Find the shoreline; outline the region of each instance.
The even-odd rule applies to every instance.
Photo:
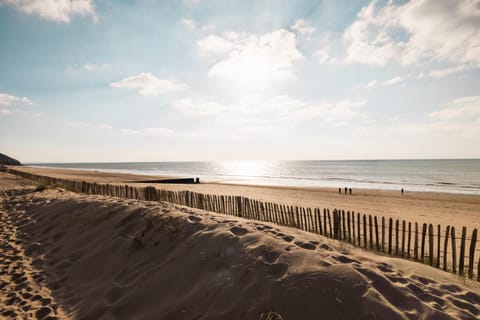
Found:
[[[315,208],[334,208],[386,217],[413,222],[455,226],[458,230],[467,225],[469,230],[475,228],[480,229],[480,196],[476,195],[447,193],[421,192],[412,192],[406,191],[403,197],[399,192],[384,190],[354,189],[352,195],[339,194],[338,189],[319,187],[266,186],[218,183],[182,184],[134,183],[133,181],[141,179],[167,178],[168,177],[147,176],[119,173],[64,169],[21,167],[13,167],[18,170],[59,178],[90,182],[118,184],[128,184],[138,186],[153,186],[159,189],[178,191],[185,190],[207,194],[226,195],[239,195],[262,201]]]
[[[189,176],[182,174],[169,175],[157,174],[133,173],[133,170],[111,169],[79,168],[75,168],[43,166],[28,164],[21,167],[63,171],[70,172],[93,172],[107,176],[115,177],[120,175],[134,179],[166,179],[193,178],[198,176],[193,175]],[[286,185],[271,183],[273,184],[265,183],[266,184],[251,182],[248,180],[244,183],[237,182],[238,179],[227,179],[209,180],[204,178],[200,178],[201,184],[207,184],[254,187],[279,188],[305,190],[311,190],[332,191],[337,193],[340,187],[343,195],[345,184],[339,184],[338,187],[327,186],[303,185],[295,185],[297,184]],[[449,190],[441,191],[443,190],[421,190],[404,188],[405,193],[414,194],[450,195],[469,196],[480,197],[480,193],[455,191]],[[351,189],[363,193],[400,193],[402,188],[382,188],[354,187]],[[277,178],[285,180],[310,180],[305,178]],[[377,183],[388,185],[395,183]],[[347,183],[346,187],[350,187]],[[319,181],[314,179],[314,181]]]

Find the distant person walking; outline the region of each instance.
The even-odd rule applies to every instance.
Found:
[[[353,189],[349,188],[349,194],[352,195],[352,190]]]
[[[401,192],[402,197],[404,193],[404,189],[402,187]]]
[[[347,187],[344,188],[345,194],[346,195],[347,195],[348,189]]]
[[[340,195],[342,193],[341,190],[343,189],[339,188],[338,190]]]

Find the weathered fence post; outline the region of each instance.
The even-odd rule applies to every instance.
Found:
[[[350,211],[347,211],[348,225],[348,240],[350,243],[352,238],[351,231],[351,216]]]
[[[411,249],[410,251],[411,247],[411,222],[409,222],[408,225],[408,235],[407,252],[407,259],[410,259],[411,255]]]
[[[447,270],[447,262],[448,244],[448,240],[450,233],[450,226],[448,225],[447,224],[446,228],[444,244],[444,248],[443,265],[443,270]]]
[[[425,222],[422,227],[422,235],[421,250],[421,254],[420,261],[423,262],[424,262],[425,246],[426,232],[427,228],[427,224]]]
[[[464,267],[465,249],[465,245],[466,231],[466,227],[463,227],[462,230],[461,241],[459,263],[459,273],[460,275],[464,275]]]
[[[399,220],[397,219],[395,219],[395,255],[398,256],[399,254]]]
[[[355,215],[353,211],[352,212],[352,242],[354,246],[356,242],[356,236],[355,219]]]
[[[469,258],[468,277],[471,278],[473,277],[474,260],[476,241],[477,243],[477,229],[474,229],[472,233],[471,241],[470,246]]]
[[[439,223],[437,226],[437,256],[436,267],[439,268],[440,268],[441,252],[440,248],[441,244],[441,227]]]
[[[382,251],[385,252],[385,219],[382,215]]]
[[[327,214],[329,226],[330,237],[333,238],[334,238],[332,231],[332,227],[330,213],[328,207],[327,209]]]
[[[415,231],[414,248],[414,260],[418,261],[418,224],[419,223],[415,222]]]
[[[429,265],[433,266],[434,260],[434,244],[433,225],[431,224],[430,223],[428,227],[429,245]]]
[[[456,273],[456,246],[455,229],[453,225],[451,228],[452,246],[452,272],[455,273]]]
[[[366,223],[367,224],[366,216],[367,215],[363,214],[363,236],[364,236],[363,240],[364,244],[364,248],[367,248],[367,227]]]
[[[358,244],[359,248],[361,245],[361,226],[360,213],[357,213],[357,230]]]
[[[369,225],[369,242],[370,248],[373,248],[373,226],[372,217],[370,213],[369,215],[369,221],[368,219]]]
[[[391,255],[392,255],[392,237],[393,219],[391,218],[389,218],[389,227],[388,234],[389,238],[388,249],[388,254]]]

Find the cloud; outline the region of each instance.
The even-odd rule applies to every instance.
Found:
[[[378,83],[378,81],[376,80],[371,80],[366,86],[365,84],[365,88],[368,89],[373,87],[377,85]]]
[[[395,131],[414,136],[419,141],[425,138],[432,140],[431,145],[436,146],[440,143],[442,145],[448,145],[452,148],[458,148],[463,149],[468,154],[477,149],[478,141],[478,136],[480,136],[480,96],[470,96],[456,99],[449,102],[436,111],[428,113],[423,121],[415,122],[411,122],[397,121],[384,128],[385,132],[391,131]]]
[[[188,27],[188,28],[195,29],[196,27],[196,25],[194,21],[190,19],[185,18],[181,18],[180,22],[184,25]]]
[[[0,0],[0,4],[6,4],[11,6],[21,12],[30,15],[36,15],[44,19],[58,22],[69,23],[74,15],[85,16],[89,16],[96,22],[98,18],[96,14],[94,5],[92,0],[14,0]]]
[[[199,26],[194,20],[186,18],[181,18],[180,21],[181,24],[192,30],[196,30],[207,31],[211,31],[215,29],[216,28],[215,25],[211,24],[210,24]]]
[[[113,132],[126,135],[143,136],[168,136],[174,133],[173,129],[162,127],[151,127],[135,129],[128,128],[124,128],[118,129],[109,124],[97,124],[85,122],[77,121],[71,121],[66,124],[72,127],[85,128],[90,130],[92,129],[109,130]]]
[[[0,114],[5,115],[11,114],[13,112],[9,109],[5,108],[1,109],[0,110]]]
[[[173,134],[173,130],[168,128],[160,127],[148,127],[150,128],[132,129],[120,129],[119,132],[123,134],[133,135],[150,136],[169,136]]]
[[[134,76],[128,77],[117,82],[110,83],[110,86],[114,88],[119,88],[136,89],[140,95],[157,95],[165,93],[178,91],[182,91],[187,89],[187,85],[170,80],[166,79],[160,79],[156,77],[150,73],[141,73]]]
[[[317,30],[307,22],[307,21],[303,19],[299,19],[295,21],[295,22],[290,28],[291,30],[295,32],[301,37],[307,39]]]
[[[385,81],[380,84],[383,86],[391,86],[399,84],[405,81],[406,79],[406,77],[398,76],[391,79]]]
[[[93,71],[100,70],[108,68],[112,67],[111,66],[110,64],[95,64],[87,63],[83,65],[82,68],[87,71]]]
[[[313,55],[316,59],[317,57],[317,61],[321,64],[325,63],[328,59],[329,57],[328,50],[326,49],[318,49]]]
[[[314,121],[329,126],[345,126],[354,121],[368,120],[368,116],[364,110],[365,102],[360,100],[344,100],[336,102],[329,102],[314,104],[286,95],[276,95],[272,96],[251,94],[245,96],[233,103],[223,103],[209,99],[193,99],[189,98],[177,100],[172,103],[173,107],[189,117],[204,117],[205,121],[209,121],[209,129],[214,130],[232,131],[239,133],[280,132],[286,130],[291,130],[306,122]]]
[[[398,85],[406,81],[409,77],[410,76],[397,76],[390,79],[384,81],[372,80],[366,84],[363,88],[368,89],[373,88],[379,86],[383,87],[387,87],[391,86]],[[358,87],[356,88],[362,88],[360,87],[362,86]]]
[[[281,29],[260,35],[244,33],[226,32],[220,35],[211,35],[198,41],[197,46],[202,54],[214,58],[215,62],[209,70],[209,76],[227,79],[242,86],[260,87],[263,84],[267,85],[274,81],[294,78],[294,66],[295,62],[302,60],[304,56],[296,47],[296,35],[292,32],[284,29]]]
[[[472,0],[454,0],[448,1],[426,0],[414,0],[400,4],[395,4],[390,1],[382,7],[374,0],[359,12],[356,19],[345,31],[343,37],[347,47],[346,61],[375,65],[383,65],[393,62],[399,62],[403,64],[417,64],[426,61],[444,61],[456,64],[480,63],[480,9],[478,1]]]
[[[427,115],[430,117],[441,120],[477,120],[480,124],[480,96],[470,96],[456,99],[446,105],[446,107],[438,111],[433,112]]]
[[[220,36],[214,35],[210,35],[206,37],[197,41],[197,46],[200,51],[204,54],[223,54],[228,52],[233,49],[234,43],[228,39]]]
[[[0,93],[0,105],[6,106],[10,106],[15,104],[22,105],[33,105],[33,104],[28,98],[24,97],[19,97],[15,96],[5,93]]]
[[[475,68],[475,66],[460,65],[458,66],[445,68],[443,69],[437,69],[429,71],[427,74],[422,73],[418,76],[421,78],[426,77],[428,77],[436,79],[444,78],[450,75],[462,72],[463,71],[473,68]]]

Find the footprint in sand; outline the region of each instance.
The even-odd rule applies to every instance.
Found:
[[[324,243],[319,246],[322,250],[323,249],[329,251],[333,251],[333,248],[332,250],[331,246],[328,245]]]
[[[350,258],[344,255],[340,255],[342,256],[333,256],[333,258],[341,263],[347,264],[352,263],[359,263],[359,261]]]
[[[196,223],[201,221],[202,219],[194,215],[190,215],[188,218],[189,221]]]
[[[419,276],[412,276],[411,278],[423,284],[424,285],[435,284],[436,282],[436,281]]]
[[[469,302],[473,304],[475,304],[480,305],[480,295],[476,294],[472,292],[467,292],[469,293],[459,295],[455,295],[455,297]]]
[[[392,266],[382,262],[381,262],[377,264],[377,268],[381,271],[385,273],[388,273],[393,272]]]
[[[312,243],[309,242],[295,241],[295,245],[304,249],[310,250],[314,250],[316,249],[316,245]]]
[[[382,275],[374,271],[364,268],[354,267],[358,272],[362,274],[371,281],[372,287],[378,291],[386,299],[391,303],[404,312],[410,312],[416,310],[417,313],[421,311],[422,309],[420,302],[416,297],[402,291],[404,290],[399,290],[397,286]]]
[[[272,264],[278,261],[278,259],[280,255],[280,253],[269,249],[264,246],[260,246],[252,250],[252,252],[253,256],[257,258],[260,257],[268,264]]]
[[[287,242],[291,242],[295,239],[294,238],[293,236],[286,235],[282,235],[284,236],[280,236],[281,239]]]
[[[244,235],[248,233],[248,230],[244,228],[236,226],[235,226],[231,228],[230,227],[230,232],[231,232],[235,235],[240,236]]]
[[[41,308],[35,312],[35,317],[36,315],[37,319],[43,319],[53,311],[49,308],[47,307],[43,307]]]

